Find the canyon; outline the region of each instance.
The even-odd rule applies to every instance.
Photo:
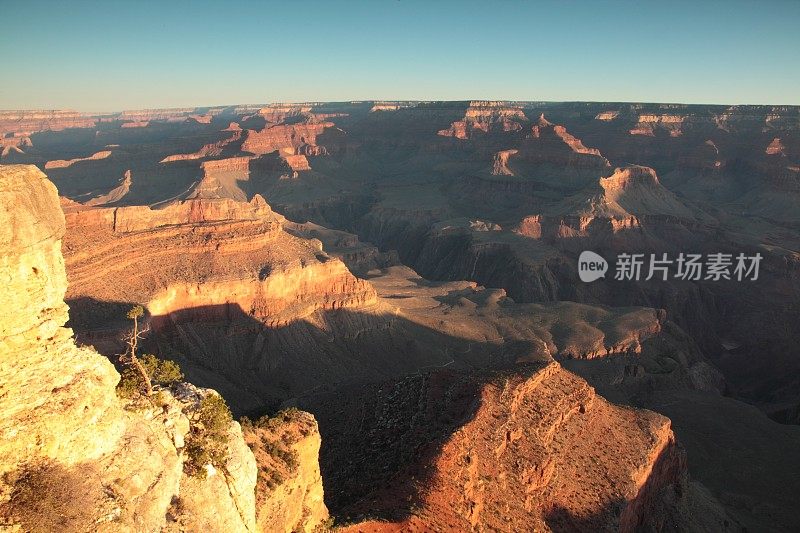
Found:
[[[84,479],[90,511],[69,510],[67,528],[154,530],[366,531],[795,530],[800,490],[800,338],[796,327],[800,314],[800,109],[795,107],[523,102],[388,102],[383,101],[160,109],[95,115],[64,111],[0,113],[4,289],[0,410],[4,411],[0,524],[32,530],[30,488],[37,479]],[[588,249],[610,260],[622,253],[763,255],[758,280],[616,280],[612,274],[589,284],[578,279],[577,256]],[[137,411],[115,394],[131,306],[145,308],[143,350],[179,364],[187,381],[164,389],[164,405]],[[186,474],[184,442],[203,397],[222,395],[232,411],[227,467],[198,478]]]

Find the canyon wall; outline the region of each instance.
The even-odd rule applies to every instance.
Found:
[[[202,399],[216,392],[182,384],[160,388],[157,401],[135,404],[119,397],[114,390],[120,377],[111,362],[90,348],[77,346],[65,325],[68,309],[63,300],[67,283],[60,247],[65,225],[55,188],[35,166],[0,166],[0,246],[2,253],[0,272],[6,281],[0,291],[0,302],[5,310],[0,323],[0,526],[27,531],[185,531],[256,531],[256,480],[258,467],[243,438],[239,423],[228,423],[226,460],[220,468],[207,467],[199,477],[185,473],[186,441],[196,422]],[[311,516],[304,517],[307,531],[328,515],[319,505]],[[321,491],[320,480],[312,477],[291,482],[315,485],[304,490]],[[285,523],[280,528],[291,532],[298,523]],[[314,462],[313,453],[306,453],[301,460]],[[280,504],[261,498],[261,506]]]

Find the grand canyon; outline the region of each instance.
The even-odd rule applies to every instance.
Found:
[[[800,520],[800,106],[554,102],[473,100],[312,102],[155,109],[102,113],[67,111],[0,111],[0,273],[0,529],[11,531],[251,531],[268,532],[799,531]],[[730,254],[762,257],[758,278],[616,279],[613,257],[629,255]],[[579,276],[579,256],[587,249],[611,261],[607,274],[587,283]],[[153,383],[141,386],[129,354],[135,315],[135,347]]]

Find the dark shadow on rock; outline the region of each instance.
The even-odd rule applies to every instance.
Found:
[[[368,519],[401,520],[409,517],[413,507],[422,505],[422,493],[431,486],[435,469],[431,468],[442,446],[456,430],[473,418],[477,410],[483,371],[474,372],[466,371],[438,370],[376,383],[347,384],[332,391],[306,395],[293,402],[303,409],[313,413],[318,420],[322,439],[320,461],[327,505],[335,517],[347,521]]]
[[[522,341],[505,345],[455,337],[392,314],[378,314],[349,309],[322,311],[280,326],[268,326],[234,304],[182,309],[168,315],[147,318],[152,328],[141,349],[179,363],[189,382],[219,390],[237,416],[257,417],[273,413],[282,406],[296,405],[316,415],[322,437],[320,457],[326,501],[333,514],[340,518],[368,517],[399,521],[409,516],[412,506],[421,504],[422,492],[430,482],[431,469],[427,467],[451,434],[474,416],[481,387],[493,372],[510,368],[516,371],[529,371],[531,364],[518,365],[517,361],[537,361],[536,346]],[[131,303],[95,301],[84,299],[70,302],[78,339],[93,339],[93,328],[106,328],[108,316],[123,317]],[[613,505],[588,523],[554,509],[552,521],[579,528],[594,523],[615,510]],[[114,325],[124,331],[130,321],[114,319]]]
[[[233,304],[179,310],[166,316],[148,317],[152,329],[142,344],[142,350],[179,362],[188,382],[217,389],[227,400],[235,414],[254,418],[275,412],[281,405],[295,404],[317,416],[322,436],[321,464],[327,503],[333,512],[397,519],[407,515],[410,506],[419,501],[418,489],[426,485],[426,465],[445,438],[474,415],[481,374],[493,368],[513,366],[518,350],[507,350],[495,344],[454,337],[394,315],[366,313],[347,309],[323,311],[279,327],[268,327]],[[78,338],[98,339],[91,327],[105,326],[102,316],[123,316],[130,304],[83,299],[71,301]],[[129,323],[117,321],[123,332]]]
[[[691,516],[681,516],[676,503],[682,496],[683,486],[682,481],[685,468],[685,453],[679,446],[671,445],[662,450],[635,497],[629,501],[618,499],[601,503],[601,507],[591,514],[583,515],[576,514],[564,505],[557,505],[546,513],[545,518],[548,526],[555,532],[617,531],[624,533],[655,531],[680,531],[685,528],[687,523],[694,523]]]

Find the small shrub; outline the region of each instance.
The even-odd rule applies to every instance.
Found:
[[[170,360],[162,360],[157,358],[151,354],[144,354],[140,359],[148,374],[153,382],[164,385],[168,385],[173,383],[182,381],[184,377],[178,364]]]
[[[335,517],[329,517],[321,522],[314,528],[313,533],[326,533],[332,530],[335,525]]]
[[[217,394],[208,394],[202,399],[191,428],[185,442],[185,450],[187,458],[184,464],[184,469],[187,474],[199,477],[205,475],[204,468],[206,464],[212,464],[215,468],[224,469],[227,460],[228,430],[232,421],[232,415],[223,398]]]
[[[122,398],[131,399],[140,396],[144,388],[144,381],[139,373],[133,369],[128,367],[123,370],[120,380],[116,388],[117,395]]]
[[[178,364],[173,361],[157,359],[153,354],[144,354],[139,359],[142,366],[146,371],[152,382],[161,385],[169,385],[183,380],[183,375]],[[144,378],[138,370],[128,365],[122,372],[120,381],[117,386],[117,395],[123,398],[131,399],[143,394],[146,389],[146,384]]]

